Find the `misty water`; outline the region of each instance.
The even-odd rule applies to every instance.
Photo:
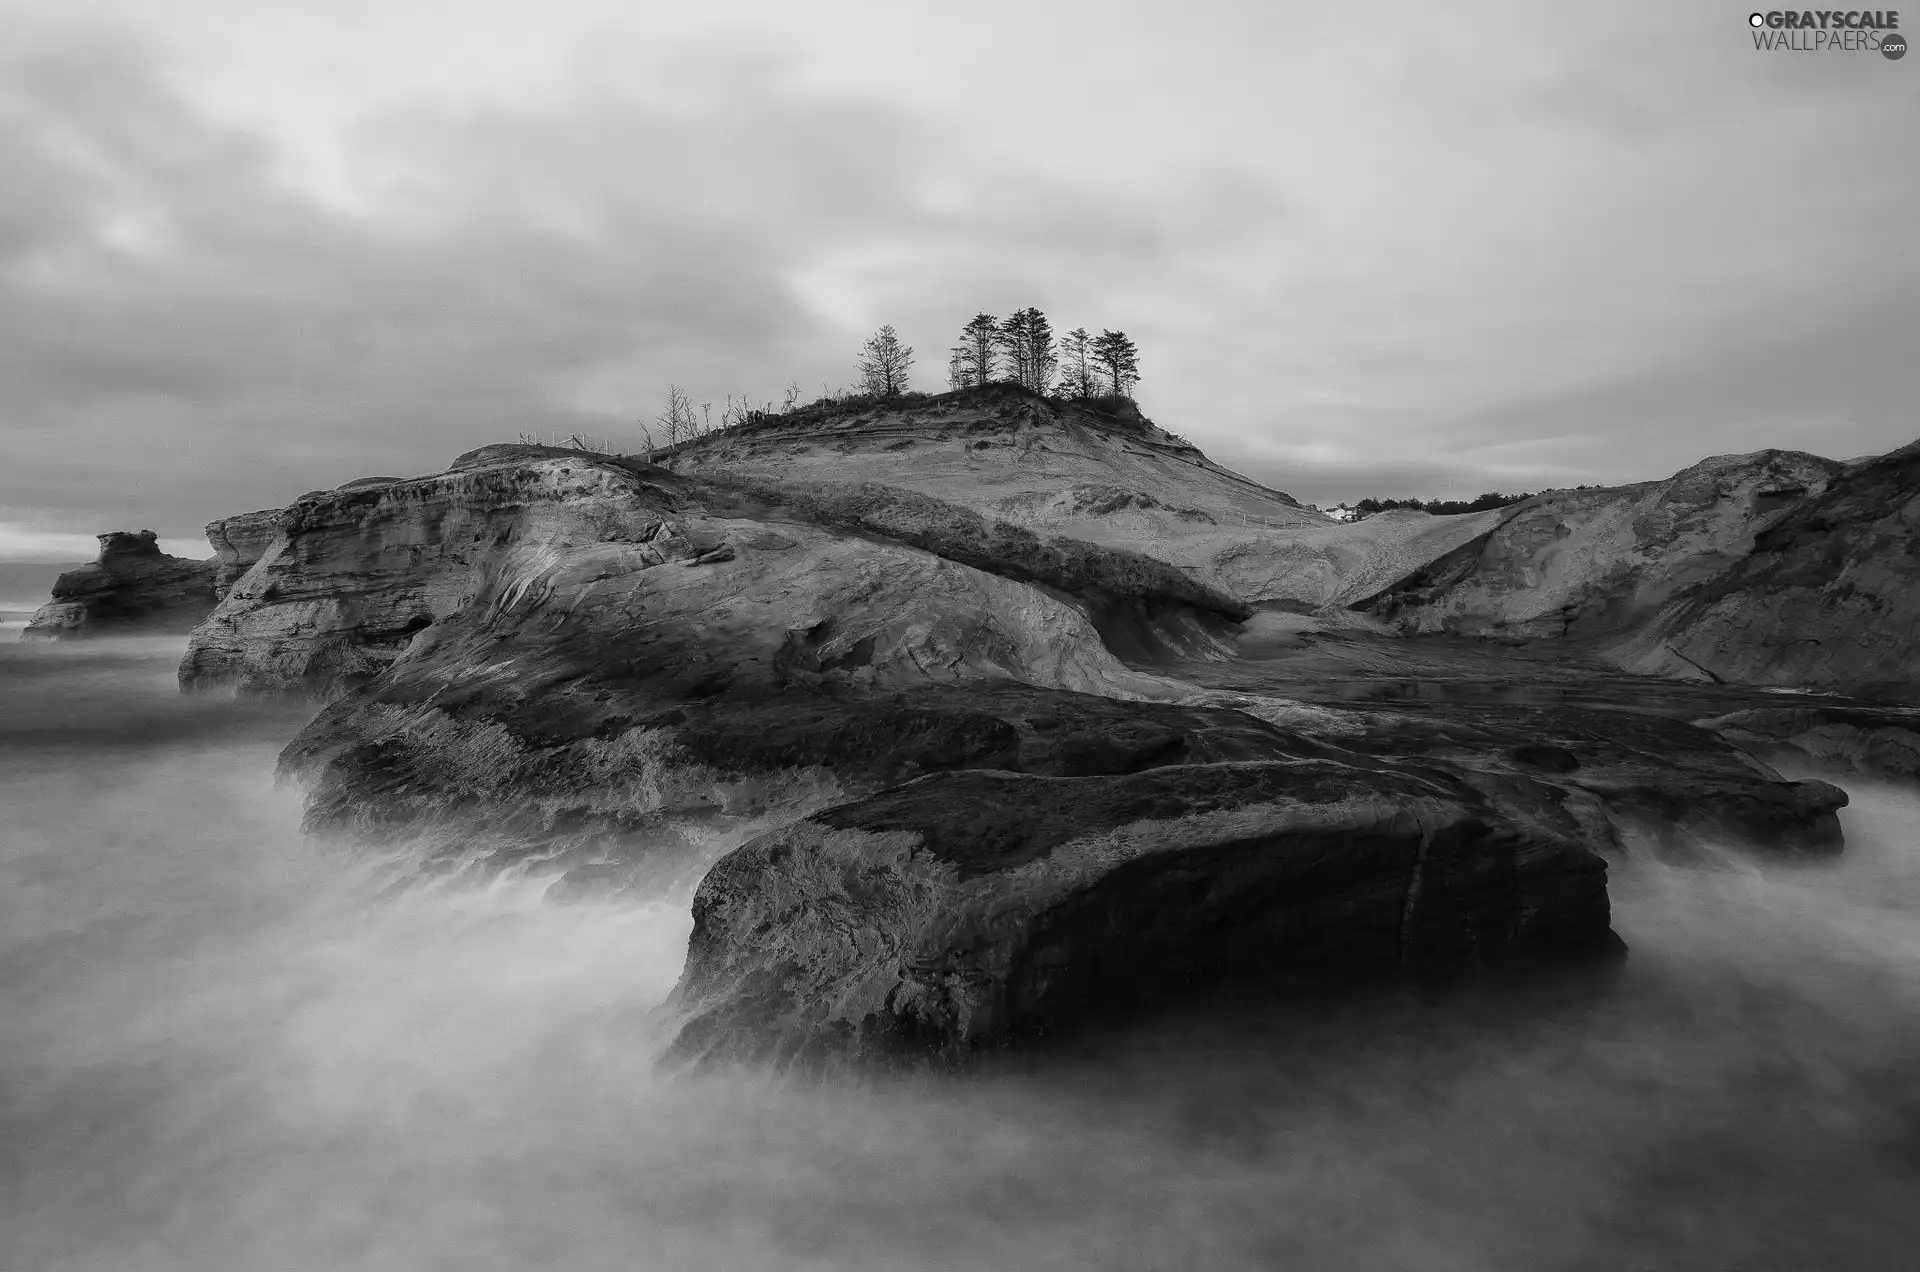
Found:
[[[1634,953],[1611,978],[1199,1005],[1100,1030],[966,1078],[808,1083],[657,1076],[649,1012],[677,976],[690,923],[685,892],[649,900],[551,902],[537,877],[459,884],[301,837],[297,794],[272,786],[273,757],[302,719],[296,709],[177,697],[172,641],[72,647],[0,645],[0,1266],[43,1272],[161,1269],[889,1268],[1882,1269],[1913,1265],[1920,1232],[1920,791],[1852,782],[1844,859],[1800,864],[1745,857],[1614,866],[1615,921]]]

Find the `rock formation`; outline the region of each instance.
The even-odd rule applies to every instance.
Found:
[[[1611,951],[1603,855],[1735,843],[1788,852],[1837,851],[1844,793],[1822,781],[1788,781],[1752,755],[1765,721],[1704,723],[1571,704],[1346,702],[1309,706],[1266,692],[1243,627],[1266,594],[1228,567],[1240,545],[1283,530],[1222,524],[1257,503],[1331,572],[1294,596],[1397,595],[1411,613],[1452,584],[1409,585],[1410,563],[1435,579],[1497,541],[1514,579],[1541,508],[1447,519],[1411,514],[1342,527],[1213,466],[1149,424],[994,388],[849,413],[776,420],[677,450],[673,467],[539,446],[486,446],[431,477],[369,479],[209,527],[231,581],[182,661],[183,687],[310,695],[326,705],[282,754],[282,772],[307,784],[309,830],[412,843],[441,868],[491,870],[529,860],[574,891],[705,870],[687,970],[672,1003],[679,1058],[693,1062],[951,1061],[1064,1024],[1083,1011],[1231,976],[1332,968],[1417,970],[1497,959]],[[1741,463],[1712,463],[1587,515],[1564,539],[1635,535],[1637,558],[1606,595],[1567,588],[1561,628],[1600,629],[1687,591],[1694,559],[1737,555],[1788,479],[1827,480],[1826,462],[1779,454]]]
[[[1710,579],[1749,553],[1757,537],[1801,502],[1827,488],[1844,465],[1798,452],[1773,450],[1707,459],[1663,481],[1616,488],[1549,492],[1499,512],[1486,531],[1355,606],[1410,633],[1443,633],[1507,640],[1605,637],[1632,630],[1669,601]]]
[[[279,508],[229,516],[207,524],[206,535],[215,552],[215,571],[214,584],[217,598],[223,598],[231,588],[267,551],[278,532]]]
[[[1574,843],[1530,834],[1441,775],[1299,760],[1167,767],[1130,777],[1062,778],[977,770],[930,775],[764,835],[723,859],[699,886],[687,969],[667,1009],[681,1024],[670,1054],[681,1061],[745,1061],[804,1066],[836,1060],[953,1062],[1015,1038],[1038,1036],[1099,1004],[1129,1003],[1225,978],[1303,969],[1438,965],[1489,954],[1614,952],[1601,859]]]
[[[53,586],[53,600],[36,611],[23,633],[23,640],[52,640],[109,635],[145,635],[186,633],[207,616],[215,602],[215,563],[174,557],[160,552],[154,531],[144,530],[137,533],[118,531],[99,535],[100,550],[96,562],[61,575]]]
[[[718,435],[681,446],[662,461],[677,471],[780,483],[881,484],[969,508],[993,522],[1155,558],[1246,603],[1324,607],[1356,601],[1491,528],[1499,513],[1460,517],[1384,516],[1349,525],[1337,523],[1288,496],[1215,464],[1190,443],[1156,427],[1132,409],[1118,414],[1087,404],[1048,399],[1008,383],[889,405],[775,416],[745,432]]]
[[[1649,674],[1705,677],[1728,683],[1777,686],[1812,686],[1907,701],[1920,697],[1920,585],[1920,441],[1852,469],[1817,496],[1798,503],[1757,535],[1752,551],[1691,594],[1676,598],[1614,655],[1621,666]]]
[[[1701,720],[1700,724],[1754,753],[1787,762],[1796,760],[1872,776],[1908,779],[1920,778],[1920,708],[1864,707],[1821,702],[1775,708],[1750,709]]]

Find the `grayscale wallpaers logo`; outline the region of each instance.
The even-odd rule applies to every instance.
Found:
[[[1908,46],[1904,36],[1898,33],[1899,11],[1771,11],[1750,13],[1749,18],[1755,49],[1773,51],[1816,52],[1878,52],[1890,61],[1902,58]]]

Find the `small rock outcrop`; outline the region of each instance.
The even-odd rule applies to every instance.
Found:
[[[96,562],[61,575],[53,586],[53,599],[35,613],[22,634],[25,640],[56,640],[97,636],[182,634],[191,631],[215,605],[215,562],[176,558],[161,552],[154,531],[144,530],[137,533],[118,531],[99,535],[100,550]]]

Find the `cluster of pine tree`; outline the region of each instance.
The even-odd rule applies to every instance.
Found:
[[[1079,327],[1056,339],[1049,321],[1042,311],[1030,306],[1002,318],[984,312],[975,315],[962,329],[961,342],[950,350],[948,386],[955,390],[1001,381],[1016,383],[1037,392],[1072,398],[1092,398],[1108,394],[1128,397],[1140,378],[1137,346],[1124,332],[1105,330],[1096,337]]]

